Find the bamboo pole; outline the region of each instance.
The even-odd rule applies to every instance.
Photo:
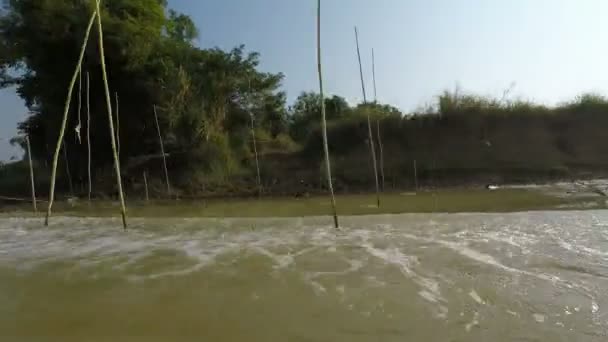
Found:
[[[112,114],[112,105],[107,76],[103,39],[103,34],[102,21],[100,9],[100,1],[98,0],[96,6],[98,34],[98,40],[104,87],[107,107],[110,133],[112,150],[113,150],[114,163],[120,202],[121,206],[121,212],[123,227],[126,231],[127,227],[126,214],[126,209],[123,192],[120,165],[118,157]]]
[[[66,100],[63,117],[61,125],[57,144],[53,158],[50,189],[49,194],[49,202],[45,219],[45,226],[48,226],[50,217],[52,212],[52,206],[54,201],[56,177],[59,154],[61,150],[62,143],[64,143],[65,128],[66,128],[69,111],[73,90],[76,80],[81,68],[82,62],[91,31],[96,15],[96,11],[94,11],[88,24],[76,69],[73,75],[68,88],[68,94]],[[69,166],[67,170],[69,174]],[[69,177],[70,183],[71,181],[71,177]],[[66,166],[67,164],[67,157],[66,159]],[[98,4],[99,0],[97,0]]]
[[[81,118],[82,98],[82,70],[79,70],[78,75],[79,75],[79,79],[78,100],[78,106],[77,110],[78,116],[78,124],[75,130],[76,132],[78,143],[81,144],[81,131],[82,125]]]
[[[63,151],[64,161],[66,173],[66,177],[67,177],[71,196],[75,196],[72,178],[70,169],[69,164],[69,160],[67,150],[67,144],[64,140],[63,145],[64,143]]]
[[[163,164],[168,195],[171,196],[171,186],[170,186],[168,170],[166,161],[166,157],[164,149],[164,146],[160,129],[159,121],[158,118],[156,105],[153,106],[154,111],[155,121],[158,135],[159,139],[159,143],[163,160]]]
[[[380,195],[378,173],[377,162],[375,150],[375,147],[372,130],[371,120],[369,112],[367,111],[368,135],[369,143],[371,154],[376,189],[377,205],[378,209],[380,206]],[[367,99],[365,89],[365,85],[363,76],[363,72],[360,51],[359,46],[358,31],[356,26],[355,28],[355,33],[357,52],[361,82],[363,97],[364,105],[367,105]]]
[[[381,188],[384,192],[385,188],[385,183],[384,160],[384,149],[381,135],[380,122],[380,118],[376,119],[377,137],[380,156],[380,166],[381,184],[382,186]],[[374,103],[377,104],[377,91],[376,84],[375,61],[375,57],[374,50],[372,47],[372,71],[373,79],[374,99]]]
[[[254,115],[249,106],[249,113],[251,121],[251,131],[253,143],[253,146],[255,157],[257,176],[258,197],[258,198],[262,198],[262,189],[261,176],[259,162],[259,158],[258,154],[256,137],[255,130],[255,120]],[[251,82],[249,79],[249,100],[251,97]]]
[[[373,47],[372,50],[372,70],[373,84],[374,98],[374,102],[377,103],[377,90],[376,83],[375,64],[375,55]]]
[[[417,162],[417,160],[414,160],[414,175],[415,189],[417,193],[419,189],[418,179]]]
[[[45,219],[45,226],[48,226],[50,217],[52,212],[52,206],[54,201],[57,166],[62,143],[63,143],[65,132],[70,106],[71,99],[76,79],[81,68],[82,63],[92,27],[99,7],[99,0],[97,0],[97,9],[93,13],[88,24],[76,68],[69,85],[63,116],[56,148],[54,153],[52,166],[51,181],[49,195],[49,202]]]
[[[25,138],[26,142],[28,159],[29,163],[30,176],[31,190],[32,201],[34,212],[36,213],[38,212],[37,205],[35,187],[35,182],[33,165],[31,151],[31,146],[30,142],[29,135],[26,135]]]
[[[116,121],[116,132],[117,152],[120,161],[121,146],[120,141],[120,126],[119,105],[119,99],[118,94],[119,93],[115,92],[115,103],[116,109],[115,107]]]
[[[334,222],[335,228],[339,228],[339,223],[337,213],[335,196],[332,181],[331,167],[329,153],[327,132],[327,128],[325,104],[323,89],[322,64],[321,41],[321,0],[318,0],[317,13],[317,52],[318,68],[319,84],[321,107],[323,141],[328,187],[330,191]]]
[[[91,162],[92,157],[91,154],[90,125],[91,127],[90,106],[90,76],[88,70],[86,76],[86,94],[87,116],[87,148],[88,152],[87,159],[88,189],[88,201],[91,202],[92,191]]]
[[[252,113],[250,113],[251,121],[251,129],[255,158],[257,174],[257,178],[258,196],[260,199],[262,196],[262,189],[261,176],[259,162],[259,158],[258,154],[256,138],[255,131],[255,122],[254,117]]]
[[[143,173],[143,177],[145,189],[145,198],[146,202],[149,202],[149,193],[147,177],[147,173],[145,170]]]

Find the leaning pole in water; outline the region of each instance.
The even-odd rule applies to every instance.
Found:
[[[86,133],[87,143],[87,152],[88,150],[87,159],[87,166],[88,188],[88,199],[89,203],[91,202],[92,190],[91,167],[91,162],[92,158],[91,153],[90,127],[91,126],[90,107],[90,78],[88,70],[86,76],[86,94],[87,116],[87,129]]]
[[[322,65],[321,52],[321,0],[318,0],[317,17],[317,52],[318,68],[319,84],[321,108],[322,129],[323,137],[323,143],[325,159],[327,180],[328,182],[328,187],[330,191],[334,222],[335,228],[339,228],[339,223],[337,213],[335,196],[332,182],[331,167],[329,153],[327,131],[326,114],[323,89]]]
[[[92,28],[99,10],[99,0],[97,0],[96,8],[90,18],[87,28],[77,64],[68,88],[68,92],[65,104],[65,106],[56,147],[53,157],[49,196],[49,201],[45,221],[45,226],[49,226],[49,220],[52,213],[52,209],[55,193],[55,186],[57,171],[58,160],[64,138],[73,90],[79,73],[80,71],[90,34]]]
[[[255,130],[255,121],[253,113],[250,112],[251,130],[252,139],[255,158],[256,168],[256,179],[258,190],[258,198],[262,198],[262,189],[261,176],[259,163],[259,159],[257,146]]]
[[[156,105],[154,105],[153,108],[155,118],[155,122],[159,139],[159,143],[161,151],[163,161],[163,165],[168,196],[171,197],[171,188],[170,184],[167,164],[163,141],[161,132],[158,118]]]
[[[367,121],[368,127],[368,137],[371,154],[376,191],[377,203],[377,207],[380,208],[380,195],[378,174],[375,147],[372,130],[371,120],[370,115],[365,105],[367,105],[367,100],[363,75],[363,71],[362,67],[361,56],[359,46],[358,31],[356,26],[355,31],[356,44],[359,67],[361,82],[363,97],[363,103],[366,110]]]
[[[26,142],[27,150],[29,165],[30,174],[31,192],[32,202],[34,213],[38,213],[35,186],[35,182],[33,165],[31,151],[31,146],[30,142],[29,135],[26,135],[25,138]]]
[[[123,192],[121,174],[116,143],[116,139],[112,115],[112,104],[107,77],[104,49],[102,21],[100,9],[100,1],[97,0],[96,7],[97,18],[99,51],[101,64],[107,108],[112,150],[113,152],[114,164],[121,207],[121,212],[123,227],[126,231],[127,227],[126,214],[126,209]]]
[[[385,184],[384,161],[384,149],[381,134],[380,122],[380,118],[376,118],[377,133],[378,145],[380,157],[380,167],[381,185],[381,189],[385,192]],[[374,104],[377,104],[377,91],[376,84],[375,61],[375,57],[374,50],[372,47],[372,70],[373,80],[374,100]]]
[[[117,151],[119,162],[120,160],[121,147],[120,140],[120,124],[119,99],[118,92],[115,92],[115,104],[116,126],[116,130],[115,134],[116,134]]]
[[[251,127],[252,143],[254,151],[255,160],[256,166],[256,173],[257,178],[256,179],[258,190],[258,198],[262,198],[262,186],[259,159],[255,130],[255,120],[254,115],[249,106],[249,111]],[[249,79],[249,100],[251,97],[252,92],[251,87],[251,82]]]

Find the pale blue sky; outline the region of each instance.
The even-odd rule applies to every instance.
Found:
[[[352,102],[360,101],[361,96],[354,42],[353,25],[359,27],[364,66],[371,98],[371,47],[376,50],[378,99],[408,111],[433,101],[438,92],[458,84],[465,91],[497,96],[514,81],[516,86],[512,96],[525,98],[547,104],[553,104],[567,100],[583,92],[608,93],[608,0],[328,0],[324,0],[323,35],[325,82],[328,92],[340,94]],[[285,73],[284,87],[291,102],[302,90],[317,90],[315,46],[315,0],[169,0],[170,7],[190,15],[200,29],[199,45],[203,47],[217,46],[227,49],[243,43],[247,48],[261,53],[262,70]],[[0,93],[0,161],[16,154],[2,138],[11,138],[15,133],[16,122],[24,118],[24,106],[9,90]]]

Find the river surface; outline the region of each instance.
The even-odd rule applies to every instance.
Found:
[[[608,211],[585,211],[581,212],[542,212],[503,214],[461,214],[405,215],[343,218],[343,230],[334,230],[326,218],[294,219],[149,219],[131,220],[131,230],[123,232],[117,219],[53,218],[51,228],[45,229],[39,219],[0,219],[0,341],[448,341],[608,341]]]

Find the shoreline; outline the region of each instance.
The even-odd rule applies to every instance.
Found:
[[[447,214],[462,213],[507,213],[533,211],[562,211],[607,209],[607,197],[590,190],[573,192],[569,186],[561,184],[539,185],[504,187],[493,191],[485,189],[446,189],[416,192],[385,193],[381,196],[382,204],[378,209],[375,204],[375,194],[337,195],[338,215],[342,217],[354,216],[443,213]],[[309,197],[300,198],[286,197],[271,197],[258,199],[236,198],[193,200],[156,200],[148,202],[137,200],[127,201],[129,218],[286,218],[323,217],[330,214],[330,202],[326,196],[316,195]],[[53,213],[58,216],[100,218],[113,217],[119,214],[118,202],[105,200],[92,202],[84,201],[71,202],[57,201]],[[23,204],[0,207],[0,218],[14,217],[41,218],[45,216],[45,206],[40,207],[38,214],[33,214],[30,202]]]

